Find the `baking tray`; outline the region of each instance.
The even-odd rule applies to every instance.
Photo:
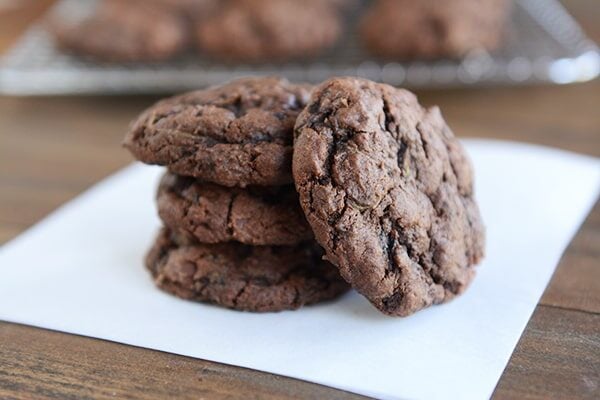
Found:
[[[585,36],[577,23],[557,0],[517,0],[507,32],[504,46],[495,52],[475,51],[460,60],[443,60],[431,62],[381,63],[363,51],[354,32],[348,32],[337,46],[322,57],[302,63],[268,64],[259,66],[222,64],[191,54],[165,63],[117,65],[97,64],[61,53],[55,48],[52,38],[44,29],[42,23],[34,24],[0,62],[0,93],[16,95],[121,94],[172,93],[219,83],[239,76],[256,75],[280,75],[295,81],[318,82],[328,77],[338,75],[356,75],[398,86],[413,88],[441,88],[469,86],[512,85],[538,83],[567,84],[595,79],[600,71],[600,56],[596,44]],[[62,0],[50,11],[63,18],[72,18],[74,14],[81,14],[93,8],[93,0]]]

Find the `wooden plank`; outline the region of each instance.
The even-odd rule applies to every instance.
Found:
[[[137,113],[153,101],[153,98],[117,98],[113,99],[81,97],[75,98],[39,98],[31,99],[0,97],[0,118],[2,129],[0,133],[0,180],[17,180],[21,183],[28,183],[61,186],[68,184],[81,190],[132,161],[131,157],[120,145],[130,122]]]
[[[540,304],[591,312],[600,314],[600,203],[599,201],[563,257],[560,264],[542,298]],[[600,325],[598,328],[600,336]]]
[[[73,190],[66,190],[58,188],[48,187],[42,189],[30,186],[23,186],[16,184],[2,183],[0,194],[0,226],[6,225],[11,226],[19,226],[22,230],[46,216],[50,211],[74,197],[78,193]]]
[[[12,226],[8,224],[0,224],[0,246],[5,243],[14,238],[25,229],[23,226]]]
[[[234,398],[255,399],[360,399],[364,397],[310,383],[242,368],[234,368],[215,363],[88,338],[19,325],[0,322],[0,399],[14,397],[26,399],[72,399],[131,398],[148,400],[173,398],[184,399],[230,399]]]
[[[600,102],[600,80],[584,85],[500,88],[474,90],[440,91],[420,92],[420,100],[427,105],[438,105],[456,135],[465,137],[490,138],[526,142],[559,148],[600,157],[600,115],[597,111],[597,106]]]
[[[519,400],[526,399],[550,400],[555,399],[600,399],[600,315],[554,308],[540,305],[536,310],[526,329],[526,333],[521,339],[495,391],[494,398],[498,400],[511,399]]]

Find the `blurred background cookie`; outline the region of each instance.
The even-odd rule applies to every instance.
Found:
[[[60,48],[70,53],[102,62],[147,62],[166,61],[178,55],[188,48],[193,26],[204,18],[216,11],[221,3],[217,0],[100,0],[86,16],[72,20],[58,19],[51,20],[49,24],[51,32]]]
[[[50,26],[59,47],[68,52],[99,61],[116,62],[159,61],[168,59],[183,50],[188,42],[189,33],[182,19],[182,14],[172,7],[165,6],[167,0],[157,1],[128,1],[106,0],[99,3],[89,16],[76,21],[51,21]]]
[[[298,1],[294,0],[233,0],[226,3],[222,10],[198,25],[196,35],[200,51],[223,60],[250,62],[254,63],[312,57],[333,46],[341,34],[342,24],[336,8],[329,0]]]
[[[360,33],[365,46],[371,53],[386,58],[407,60],[412,59],[431,59],[444,57],[457,58],[477,48],[492,50],[500,45],[511,4],[511,0],[450,0],[446,1],[430,0],[377,0],[363,18],[360,28]]]

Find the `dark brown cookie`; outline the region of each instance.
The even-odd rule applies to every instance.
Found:
[[[303,208],[317,240],[326,250],[328,260],[339,267],[341,275],[385,314],[406,316],[430,305],[444,302],[463,292],[474,276],[474,267],[484,255],[484,229],[473,195],[473,179],[471,166],[463,149],[444,121],[438,108],[423,109],[411,92],[357,78],[336,78],[325,82],[315,89],[310,102],[297,121],[293,168],[294,178]]]
[[[192,176],[228,187],[254,185],[280,185],[292,183],[291,162],[293,138],[293,128],[297,115],[304,107],[308,99],[310,87],[303,85],[290,84],[287,80],[271,77],[267,78],[245,78],[222,85],[190,93],[161,101],[143,113],[133,125],[126,137],[124,144],[137,159],[147,163],[167,166],[171,171],[181,175]]]
[[[191,36],[191,33],[194,29],[195,24],[199,23],[210,16],[221,8],[223,1],[221,0],[150,0],[153,2],[170,8],[170,9],[180,13],[185,21],[189,23],[187,27]],[[134,0],[140,2],[151,1],[149,0]]]
[[[322,3],[327,4],[339,10],[345,10],[352,9],[358,6],[360,1],[361,0],[316,0],[314,1],[319,1]]]
[[[378,0],[365,15],[361,25],[361,35],[366,46],[372,53],[386,58],[401,59],[428,59],[446,57],[456,58],[465,55],[468,51],[479,48],[493,50],[501,43],[505,24],[510,10],[510,0],[450,0],[446,1],[430,0]]]
[[[320,258],[320,250],[314,242],[296,247],[256,247],[235,243],[212,245],[191,243],[184,239],[172,236],[167,230],[163,230],[147,256],[146,265],[151,272],[157,285],[162,289],[179,297],[196,301],[212,303],[237,310],[261,312],[288,310],[333,299],[347,291],[349,287],[339,274],[336,268]]]
[[[155,2],[119,1],[114,0],[100,2],[96,10],[88,17],[71,21],[51,20],[50,29],[54,36],[59,47],[66,51],[82,56],[105,62],[140,62],[161,61],[172,57],[182,51],[189,42],[189,27],[182,18],[181,13]]]
[[[203,14],[210,13],[217,9],[219,4],[223,0],[151,0],[151,2],[158,3],[168,7],[172,7],[181,12],[189,14],[193,16],[197,15],[201,16]],[[150,1],[148,0],[140,0],[143,1]]]
[[[340,36],[341,30],[340,17],[330,0],[312,0],[308,1],[286,0],[232,0],[217,13],[197,26],[198,45],[201,51],[224,60],[252,62],[279,61],[313,56],[332,46]]]
[[[234,241],[252,245],[294,245],[313,238],[312,230],[307,223],[299,204],[298,196],[293,185],[267,187],[229,188],[199,181],[193,178],[179,176],[167,173],[163,178],[159,187],[157,199],[159,215],[167,227],[176,230],[182,230],[193,236],[201,243],[216,243]]]

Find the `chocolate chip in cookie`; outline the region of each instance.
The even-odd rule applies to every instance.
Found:
[[[318,242],[325,248],[327,259],[338,267],[343,277],[380,310],[389,315],[406,316],[431,305],[445,302],[463,292],[474,276],[474,266],[482,259],[484,252],[484,230],[473,192],[473,172],[464,150],[444,121],[438,108],[424,109],[411,92],[357,78],[335,78],[325,82],[316,88],[307,106],[296,122],[293,173],[302,207]]]
[[[339,274],[336,268],[321,259],[319,246],[311,242],[297,247],[259,246],[248,246],[237,243],[211,245],[194,243],[171,233],[167,230],[163,230],[147,256],[146,264],[158,286],[162,289],[181,298],[216,304],[225,307],[244,311],[267,312],[296,309],[302,306],[322,302],[336,298],[347,291],[349,287]]]
[[[167,166],[169,170],[180,175],[191,176],[228,187],[254,185],[280,185],[292,183],[291,162],[293,139],[293,127],[297,116],[306,104],[311,89],[308,85],[293,84],[284,79],[272,77],[239,79],[223,85],[193,92],[161,101],[144,112],[133,125],[126,137],[124,144],[137,159],[147,163]]]

